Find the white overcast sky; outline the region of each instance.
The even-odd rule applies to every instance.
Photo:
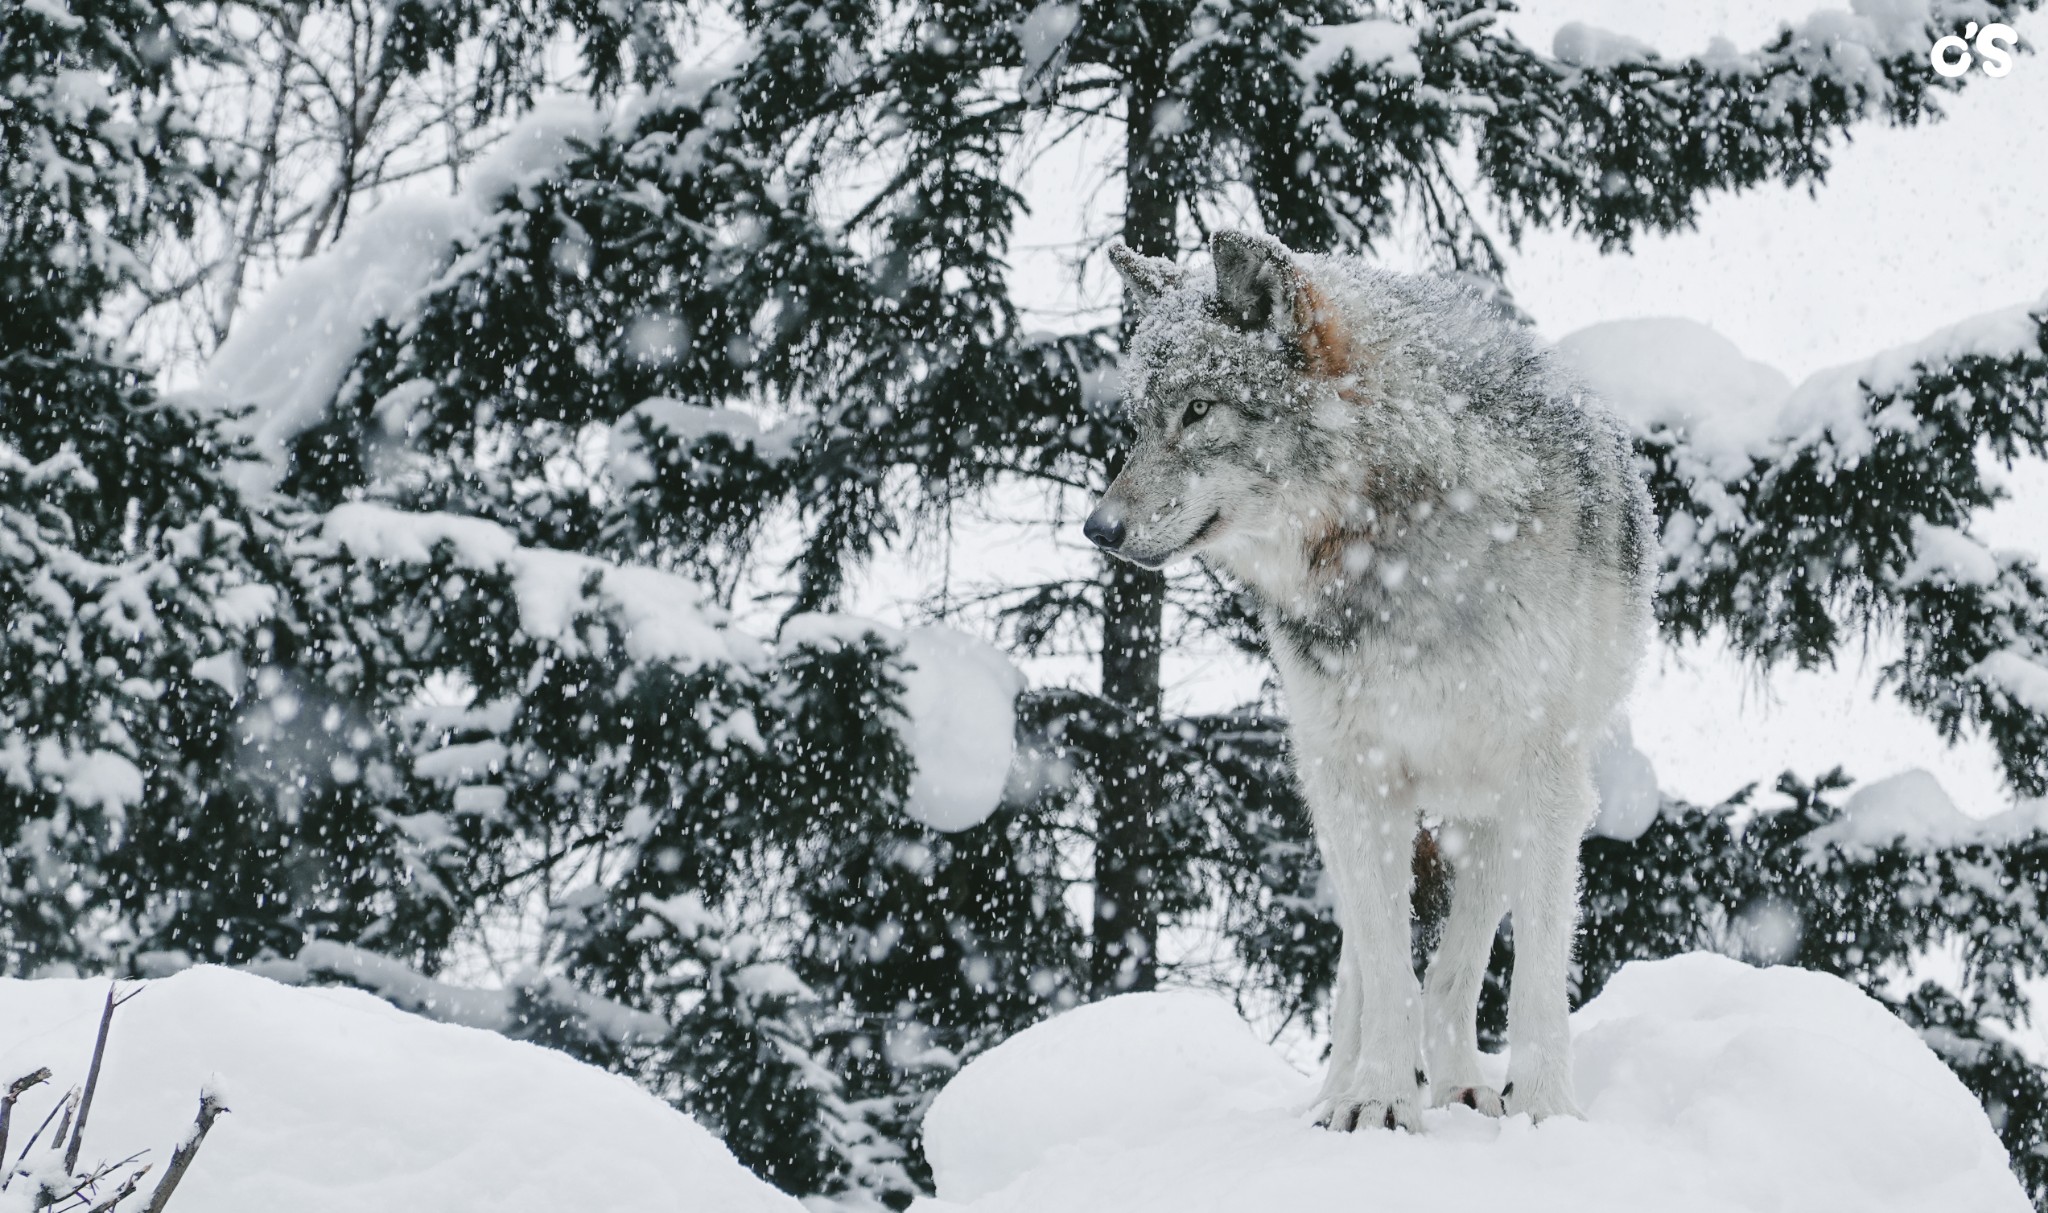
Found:
[[[1971,315],[2048,293],[2048,57],[2024,55],[2004,79],[1975,78],[1944,121],[1904,131],[1866,127],[1836,153],[1834,171],[1816,196],[1775,186],[1709,203],[1695,232],[1641,240],[1632,254],[1609,256],[1573,237],[1538,233],[1512,258],[1511,287],[1550,339],[1605,319],[1668,315],[1700,320],[1797,381],[1814,370],[1863,357]],[[1880,641],[1868,656],[1854,651],[1833,671],[1758,678],[1712,647],[1662,652],[1645,675],[1631,710],[1637,744],[1654,760],[1666,790],[1707,803],[1788,767],[1809,776],[1839,762],[1861,781],[1919,766],[1933,771],[1964,811],[1984,815],[2011,803],[1983,743],[1968,741],[1953,750],[1917,717],[1872,692],[1886,649]],[[1112,230],[1121,197],[1097,166],[1112,149],[1075,142],[1046,154],[1023,180],[1033,210],[1016,235],[1019,297],[1053,328],[1071,324],[1077,308],[1111,302],[1099,254],[1074,278],[1075,250]],[[1074,533],[1047,543],[1042,522],[1052,503],[1027,494],[991,504],[992,518],[963,527],[948,552],[884,559],[863,579],[857,607],[880,617],[904,619],[919,595],[946,580],[954,589],[1003,583],[1048,570],[1086,576],[1093,564]],[[1661,0],[1530,0],[1510,22],[1520,37],[1543,49],[1567,21],[1584,21],[1644,40],[1670,55],[1699,51],[1717,33],[1747,48],[1814,10],[1812,3],[1678,3]],[[1220,707],[1257,691],[1260,672],[1222,654],[1179,653],[1168,662],[1169,696],[1177,706]],[[2048,549],[2048,471],[2027,466],[2013,477],[2016,498],[1978,529],[1993,544]],[[1031,663],[1034,681],[1092,681],[1091,661]],[[2035,16],[2018,24],[2023,47],[2048,37],[2048,22]]]

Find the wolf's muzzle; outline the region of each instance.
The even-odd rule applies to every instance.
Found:
[[[1126,532],[1121,512],[1105,502],[1088,517],[1083,527],[1084,536],[1103,550],[1114,552],[1122,545]]]

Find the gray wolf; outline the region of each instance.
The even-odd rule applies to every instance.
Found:
[[[1608,734],[1648,639],[1654,535],[1648,497],[1625,429],[1516,324],[1455,284],[1376,270],[1355,259],[1302,255],[1258,235],[1222,231],[1211,242],[1212,274],[1112,247],[1129,303],[1140,309],[1123,372],[1134,437],[1121,470],[1083,528],[1110,554],[1153,569],[1190,553],[1239,582],[1254,599],[1285,698],[1296,772],[1335,895],[1343,938],[1332,1013],[1330,1066],[1317,1109],[1321,1124],[1415,1128],[1423,1102],[1464,1104],[1490,1114],[1577,1115],[1571,1079],[1567,981],[1577,904],[1578,844],[1596,809],[1591,755]],[[1498,923],[1511,912],[1514,928],[1507,1083],[1497,1092],[1482,1081],[1475,1024],[1478,993]],[[1438,824],[1438,847],[1452,868],[1451,906],[1424,982],[1411,963],[1411,858],[1422,822]]]

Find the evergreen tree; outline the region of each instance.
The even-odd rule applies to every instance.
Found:
[[[232,688],[255,653],[256,631],[276,599],[253,548],[251,523],[226,476],[237,450],[218,424],[166,402],[95,323],[110,298],[136,286],[148,241],[183,222],[222,183],[171,92],[173,64],[210,54],[155,5],[118,2],[12,8],[0,46],[0,296],[8,315],[0,330],[0,612],[0,839],[5,839],[0,949],[9,970],[102,966],[179,930],[188,907],[160,876],[193,873],[192,832],[230,802]]]

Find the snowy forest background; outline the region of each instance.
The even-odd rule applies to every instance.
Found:
[[[2028,1016],[2048,961],[2048,584],[2029,554],[2048,487],[2048,251],[2040,246],[2048,66],[2023,52],[2009,77],[1937,78],[1925,53],[1937,33],[2008,18],[2031,48],[2032,2],[1865,3],[1814,17],[1769,6],[1305,0],[783,4],[418,0],[0,0],[0,824],[5,972],[158,975],[205,961],[368,989],[410,1010],[549,1044],[629,1075],[713,1128],[752,1169],[791,1193],[901,1205],[929,1182],[916,1132],[928,1096],[973,1053],[1066,1006],[1160,983],[1215,987],[1313,1066],[1337,944],[1255,633],[1230,589],[1192,566],[1163,577],[1100,564],[1075,532],[1117,457],[1117,301],[1102,245],[1190,255],[1227,225],[1465,278],[1561,343],[1636,426],[1664,525],[1663,652],[1603,773],[1603,820],[1588,845],[1577,998],[1590,998],[1624,961],[1703,948],[1847,976],[1912,1024],[1982,1100],[2037,1205],[2048,1206],[2048,1044]],[[1483,1014],[1497,1037],[1511,932],[1503,932]]]

